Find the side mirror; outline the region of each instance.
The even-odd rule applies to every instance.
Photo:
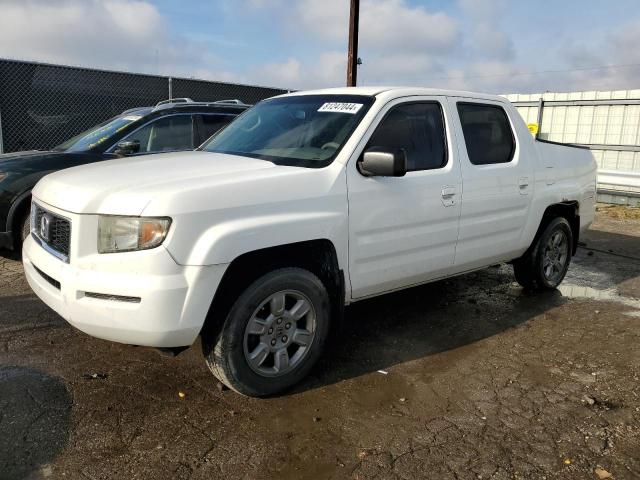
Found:
[[[401,177],[405,175],[407,171],[407,161],[405,149],[381,147],[374,147],[367,148],[358,163],[358,168],[361,174],[365,176],[386,176]]]
[[[137,140],[132,140],[130,141],[123,141],[118,143],[116,147],[114,154],[124,156],[134,154],[139,152],[140,148],[140,142]]]

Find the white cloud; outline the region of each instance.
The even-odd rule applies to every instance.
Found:
[[[359,41],[363,47],[386,51],[434,49],[450,49],[456,38],[456,23],[452,18],[441,12],[431,13],[421,6],[411,6],[404,0],[362,0],[360,11],[360,30]],[[325,41],[342,42],[346,45],[348,30],[349,2],[344,0],[302,0],[297,2],[291,18],[295,18],[295,23],[290,22],[288,27],[313,35]],[[291,9],[288,3],[283,9]]]
[[[512,41],[505,32],[498,29],[492,24],[483,22],[479,22],[473,29],[472,41],[474,49],[480,57],[484,57],[501,59],[506,60],[513,59],[515,56],[514,46]]]
[[[253,69],[250,74],[257,84],[266,85],[277,85],[282,86],[295,85],[300,83],[302,78],[301,64],[296,58],[290,58],[283,62],[268,63]]]
[[[454,47],[458,35],[456,23],[449,15],[440,12],[430,13],[423,7],[414,7],[407,5],[404,0],[364,0],[361,7],[361,35],[360,39],[364,48],[395,53],[417,52],[429,50],[438,55],[445,54]]]
[[[565,90],[569,89],[592,90],[597,89],[606,90],[636,88],[640,85],[640,51],[637,47],[640,43],[640,20],[631,20],[628,24],[619,25],[613,32],[603,36],[593,35],[591,43],[572,43],[560,46],[557,50],[557,55],[564,63],[566,69],[575,69],[571,72],[550,75],[550,80],[560,81],[566,86]],[[605,67],[596,69],[591,67]],[[555,88],[550,85],[549,89]]]
[[[626,25],[619,26],[607,40],[611,47],[604,52],[615,58],[616,63],[640,63],[640,50],[638,46],[640,43],[640,20],[635,20]]]
[[[212,67],[218,63],[213,55],[201,50],[196,42],[172,38],[167,23],[154,5],[147,1],[117,0],[3,0],[0,17],[0,57],[152,73],[193,76],[195,71],[208,78],[219,75]]]
[[[527,76],[517,75],[523,71],[519,70],[518,66],[507,61],[497,60],[485,60],[472,63],[465,68],[464,72],[456,71],[448,72],[447,78],[439,79],[436,83],[440,86],[454,89],[484,91],[490,91],[498,93],[502,93],[502,86],[508,85],[513,88],[526,86],[530,80]]]
[[[426,73],[440,72],[440,61],[455,49],[459,38],[458,26],[452,18],[442,12],[431,12],[421,6],[413,6],[404,0],[362,0],[360,15],[359,53],[364,63],[359,69],[360,83],[372,84],[391,83],[406,83],[419,84]],[[267,3],[263,0],[248,0],[248,6],[281,21],[284,36],[288,40],[300,41],[302,45],[310,43],[327,47],[312,58],[300,57],[296,76],[289,75],[289,68],[275,69],[268,65],[268,74],[263,78],[294,82],[285,84],[296,88],[308,88],[344,85],[346,80],[346,55],[349,8],[349,2],[344,0],[303,0],[296,2],[293,11],[290,3],[283,2]]]
[[[347,61],[346,51],[329,51],[320,54],[317,61],[314,61],[310,68],[311,77],[316,87],[344,86],[346,81]]]
[[[512,39],[503,31],[502,24],[504,15],[508,8],[508,3],[504,0],[459,0],[460,9],[470,18],[470,36],[468,44],[476,57],[503,60],[511,60],[516,56]]]
[[[603,90],[635,88],[640,81],[640,67],[624,67],[593,69],[588,67],[640,63],[640,50],[636,48],[640,41],[640,22],[636,20],[626,25],[619,25],[613,33],[592,30],[588,36],[581,36],[578,41],[572,42],[565,36],[560,36],[554,41],[553,33],[549,31],[549,44],[539,46],[544,55],[518,56],[513,41],[502,26],[511,5],[507,0],[458,0],[459,5],[467,20],[468,28],[461,40],[466,54],[455,68],[449,67],[443,75],[434,76],[430,81],[431,85],[466,90],[487,91],[496,93],[515,92],[571,91],[599,89]]]
[[[0,0],[0,57],[23,59],[102,68],[294,88],[311,88],[345,85],[348,14],[348,0],[218,0],[217,6],[224,12],[219,21],[243,21],[248,31],[256,27],[262,34],[273,36],[260,45],[249,45],[255,35],[235,36],[215,31],[176,33],[177,24],[154,5],[155,0]],[[364,63],[359,69],[359,84],[416,84],[498,92],[552,90],[633,88],[640,84],[640,67],[626,67],[589,70],[581,68],[600,65],[640,63],[640,21],[630,18],[628,24],[617,24],[615,29],[591,30],[571,43],[571,32],[548,32],[548,43],[539,45],[544,55],[530,54],[535,50],[522,38],[511,38],[514,4],[507,0],[457,0],[456,7],[444,13],[408,0],[361,0],[360,53]],[[577,71],[530,75],[526,72],[573,69]],[[518,17],[516,21],[527,22],[526,17]]]
[[[509,0],[457,0],[461,8],[476,19],[481,19],[487,21],[501,17],[503,12],[507,10],[509,6]]]
[[[93,65],[99,63],[115,66],[136,62],[146,66],[156,58],[156,53],[151,45],[162,45],[163,41],[155,35],[163,32],[161,17],[152,5],[140,2],[111,1],[107,2],[39,1],[29,0],[25,2],[11,1],[3,4],[0,19],[0,55],[12,57],[67,63],[77,63]]]
[[[321,88],[343,86],[346,78],[346,56],[344,52],[336,51],[328,51],[320,54],[308,63],[304,65],[293,57],[281,62],[270,63],[250,69],[249,76],[254,83],[262,85],[274,85],[286,88]]]
[[[410,53],[400,53],[398,54],[385,53],[372,57],[359,68],[359,83],[369,85],[429,85],[427,77],[444,74],[441,63],[428,54]]]
[[[328,41],[339,42],[346,41],[348,34],[349,2],[344,0],[300,0],[295,3],[293,11],[289,15],[289,20],[285,25],[286,28],[292,29],[312,35],[324,41]],[[284,12],[291,11],[291,5],[287,3],[284,7]]]

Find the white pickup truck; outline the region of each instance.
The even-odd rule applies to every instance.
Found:
[[[344,305],[384,293],[476,270],[500,262],[512,262],[517,282],[529,289],[553,289],[563,280],[580,234],[594,220],[597,166],[589,150],[535,141],[512,104],[499,96],[419,88],[368,88],[360,87],[294,93],[265,100],[243,114],[196,151],[114,160],[68,169],[44,177],[33,190],[31,233],[22,250],[27,280],[40,298],[75,327],[93,336],[124,343],[180,350],[201,337],[206,361],[214,375],[231,388],[246,395],[261,396],[276,393],[303,379],[320,356],[332,323],[340,320]]]

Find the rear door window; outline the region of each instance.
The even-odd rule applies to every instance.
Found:
[[[506,113],[502,107],[495,105],[472,103],[465,103],[459,102],[457,106],[469,160],[473,165],[482,165],[508,163],[513,159],[515,148],[514,136]]]

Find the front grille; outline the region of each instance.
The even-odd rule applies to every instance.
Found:
[[[46,244],[51,249],[61,254],[68,260],[69,255],[71,232],[71,222],[65,218],[50,212],[35,204],[34,205],[33,222],[32,226],[34,233],[42,243]],[[48,231],[44,232],[43,228],[42,219],[46,214],[49,219]]]

